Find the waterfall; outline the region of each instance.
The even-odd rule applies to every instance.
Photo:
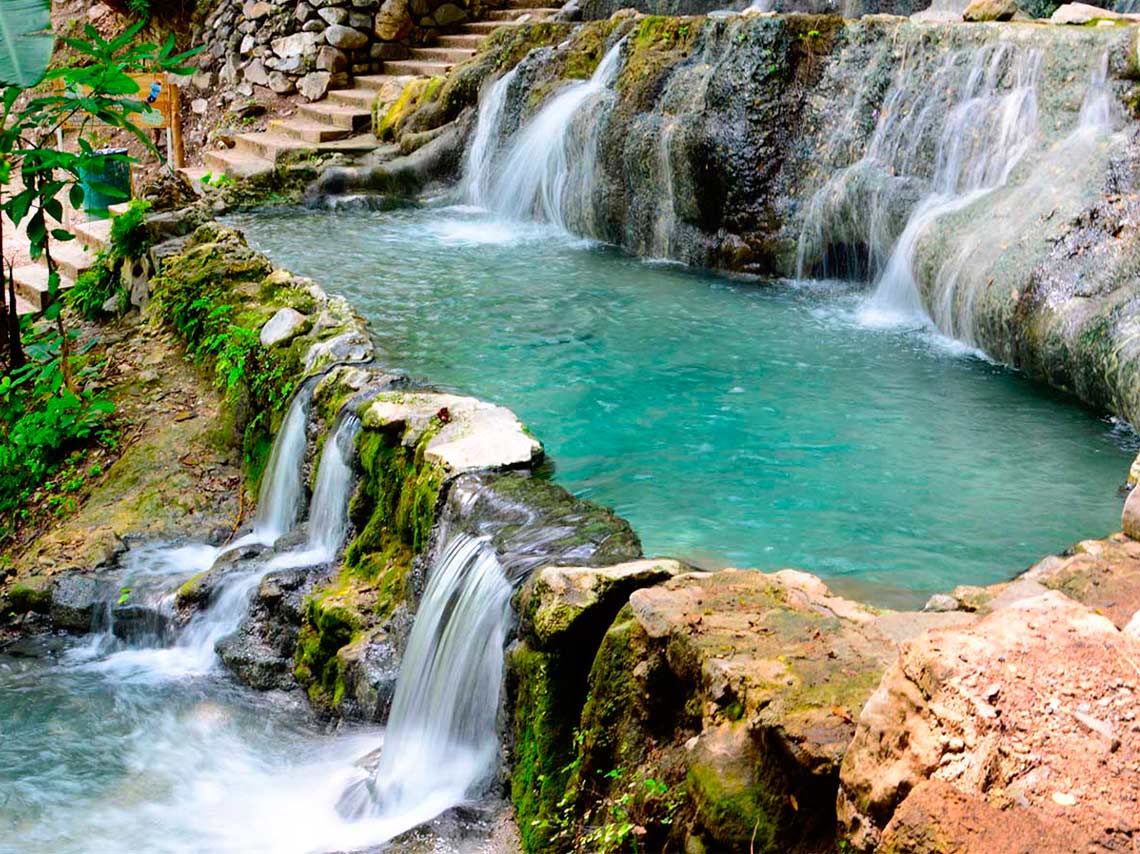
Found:
[[[481,172],[467,172],[465,183],[486,187],[481,203],[506,218],[517,220],[536,219],[554,224],[564,229],[577,213],[587,211],[591,205],[597,137],[604,111],[592,108],[609,95],[616,81],[624,42],[619,40],[606,54],[591,77],[571,84],[554,97],[510,139],[500,169],[491,173],[488,156],[478,163],[474,161],[475,145],[467,169],[480,168]],[[499,123],[491,111],[503,109],[494,103],[501,93],[491,93],[480,106],[479,128]]]
[[[250,568],[236,568],[227,573],[214,588],[208,608],[196,614],[178,636],[173,646],[124,648],[94,665],[99,669],[177,677],[208,672],[216,666],[215,646],[219,641],[237,630],[248,610],[250,597],[267,574],[275,569],[312,566],[330,562],[340,549],[346,532],[347,510],[352,482],[355,437],[360,425],[358,417],[347,415],[341,419],[322,451],[310,515],[308,541],[298,549],[252,564]],[[156,575],[208,569],[219,555],[208,547],[180,548],[159,547],[139,553],[149,564],[138,573]],[[92,650],[105,651],[108,645],[119,647],[112,633],[113,626],[108,625],[104,635],[96,639]],[[154,608],[172,610],[173,594],[165,584],[165,592],[153,604]]]
[[[464,162],[462,195],[465,201],[471,204],[486,207],[488,203],[487,198],[493,172],[494,159],[498,148],[500,127],[505,109],[508,90],[518,73],[517,65],[481,92],[476,130]]]
[[[355,415],[345,415],[327,440],[320,461],[308,525],[308,538],[306,544],[300,548],[275,557],[268,562],[267,567],[271,569],[320,565],[332,561],[338,553],[346,535],[348,505],[353,481],[353,465],[356,436],[360,428],[360,421]]]
[[[270,545],[294,527],[301,513],[304,497],[303,468],[306,446],[306,431],[311,394],[311,384],[306,384],[294,395],[273,445],[258,497],[258,512],[255,521],[253,535],[259,542]]]
[[[496,554],[487,541],[459,533],[453,537],[431,569],[401,667],[383,749],[376,772],[347,791],[340,808],[347,815],[379,814],[387,818],[403,817],[412,827],[467,799],[494,775],[498,746],[496,721],[503,664],[503,650],[509,617],[509,601],[512,589]]]
[[[1031,146],[1037,131],[1037,85],[1041,53],[1003,43],[947,54],[928,74],[922,71],[927,58],[920,48],[900,64],[878,114],[875,130],[863,158],[834,175],[812,199],[799,240],[797,263],[799,277],[808,277],[817,261],[825,274],[872,278],[876,286],[864,313],[868,319],[925,316],[912,273],[913,254],[921,237],[935,220],[965,206],[1006,183]]]
[[[932,191],[912,213],[887,262],[865,311],[869,316],[925,317],[922,300],[913,276],[913,257],[919,240],[931,224],[944,215],[960,209],[1007,182],[1014,167],[1028,151],[1037,129],[1036,85],[1041,55],[1036,51],[1013,52],[1003,44],[995,49],[976,52],[960,102],[950,110],[938,141]],[[1013,75],[1012,87],[1005,87],[1007,71]]]

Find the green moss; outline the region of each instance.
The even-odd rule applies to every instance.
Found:
[[[375,611],[381,616],[388,616],[403,598],[405,578],[413,557],[425,547],[430,537],[443,480],[443,471],[423,458],[426,446],[438,430],[437,425],[423,434],[415,448],[407,448],[401,442],[400,436],[390,431],[362,430],[358,437],[358,453],[363,474],[350,506],[350,515],[359,532],[346,551],[345,565],[353,574],[378,584],[380,593]]]
[[[306,688],[310,698],[319,705],[338,707],[345,694],[344,676],[336,652],[355,639],[362,626],[361,616],[352,605],[351,597],[344,596],[343,584],[316,592],[306,599],[302,625],[295,652],[294,674],[299,684]]]
[[[575,753],[574,732],[582,702],[583,688],[568,673],[567,663],[558,656],[531,649],[524,641],[511,650],[509,661],[514,698],[515,743],[511,759],[511,797],[517,813],[523,849],[528,852],[562,851],[554,839],[561,820],[560,806],[570,777]]]
[[[405,125],[413,114],[423,106],[434,101],[440,90],[445,78],[434,77],[430,78],[416,78],[408,82],[398,98],[388,107],[383,116],[377,115],[374,125],[374,134],[381,140],[394,140],[398,139]]]
[[[180,607],[192,605],[204,605],[209,593],[202,585],[203,580],[208,576],[209,569],[196,574],[182,584],[175,593],[175,603]]]
[[[50,610],[52,584],[51,579],[44,576],[32,576],[13,583],[8,586],[4,599],[6,604],[0,602],[0,616],[6,612],[10,614],[23,614],[31,612],[40,613],[46,613]]]

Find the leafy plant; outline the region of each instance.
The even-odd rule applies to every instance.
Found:
[[[16,317],[14,284],[9,270],[0,269],[0,293],[6,297],[0,355],[7,354],[6,369],[0,381],[0,539],[10,534],[37,500],[54,474],[64,470],[57,492],[75,493],[84,475],[70,454],[90,441],[112,441],[105,421],[114,406],[95,392],[95,376],[81,352],[75,352],[76,333],[66,328],[57,296],[61,278],[52,254],[55,243],[74,239],[64,226],[63,194],[78,209],[86,196],[80,177],[104,174],[107,164],[126,157],[97,152],[86,131],[91,123],[130,132],[153,151],[148,133],[133,120],[151,109],[141,101],[133,74],[158,71],[181,72],[180,63],[191,54],[175,55],[173,36],[162,45],[134,44],[142,21],[109,41],[87,24],[83,38],[61,38],[74,55],[73,63],[48,71],[52,48],[49,0],[6,0],[0,4],[0,210],[0,252],[2,256],[5,224],[11,221],[28,236],[32,260],[43,258],[47,266],[49,306],[43,315],[47,323],[34,327]],[[98,273],[84,281],[79,299],[88,309],[109,285]],[[77,150],[56,149],[55,134],[66,125],[79,126]],[[92,190],[112,196],[114,189],[91,181]],[[134,240],[134,229],[124,227],[119,240]]]

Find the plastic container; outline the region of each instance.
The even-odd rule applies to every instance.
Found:
[[[91,218],[105,218],[109,216],[108,207],[123,203],[131,199],[131,178],[130,161],[124,160],[106,160],[100,169],[80,169],[80,182],[84,192],[84,211]],[[128,155],[127,148],[102,148],[93,153],[100,155]],[[113,189],[115,194],[108,192]]]

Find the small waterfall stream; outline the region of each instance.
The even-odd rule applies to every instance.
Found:
[[[217,666],[216,644],[238,628],[248,609],[251,596],[267,573],[280,568],[311,566],[329,562],[335,556],[343,542],[351,486],[355,436],[360,426],[359,419],[351,415],[343,417],[329,438],[321,455],[310,515],[308,540],[302,547],[268,559],[239,563],[215,585],[208,608],[195,614],[171,645],[132,645],[94,663],[99,669],[118,670],[123,668],[160,677],[207,673]],[[189,569],[208,569],[220,555],[206,547],[151,547],[131,564],[145,574],[185,573]],[[279,471],[283,466],[300,468],[294,453],[303,459],[304,441],[294,445],[295,436],[282,430],[278,438],[285,451],[271,454],[273,468],[267,476],[279,482],[288,482]],[[96,648],[105,648],[109,642],[117,647],[110,620],[104,636],[96,640]],[[168,584],[163,585],[159,607],[170,609],[173,597]],[[290,500],[290,490],[270,489],[269,496],[273,501]],[[278,508],[271,508],[270,517],[285,518]]]
[[[508,89],[518,75],[519,66],[515,66],[483,91],[480,98],[477,125],[471,144],[465,156],[461,191],[463,199],[470,204],[486,207],[488,203],[488,195],[499,147],[500,128],[507,101]]]
[[[334,559],[343,543],[346,532],[347,514],[353,479],[353,464],[356,436],[361,426],[360,420],[355,415],[344,415],[327,440],[321,457],[308,525],[308,539],[303,547],[272,558],[267,565],[267,569],[273,569],[312,566],[328,563]]]
[[[494,156],[510,73],[491,87],[481,102],[478,129],[467,160],[464,182],[468,190],[467,199],[511,220],[537,219],[564,228],[592,208],[594,151],[604,110],[596,108],[600,100],[608,96],[617,80],[624,41],[620,40],[607,52],[589,80],[573,82],[547,102],[508,142],[502,155]]]
[[[340,804],[343,814],[355,816],[373,814],[408,822],[408,826],[421,823],[474,795],[493,775],[499,746],[495,725],[503,667],[503,650],[509,619],[509,603],[512,587],[493,548],[484,540],[456,533],[432,567],[402,663],[380,762],[374,774],[351,787]]]
[[[306,431],[311,400],[312,383],[306,383],[295,394],[274,442],[258,497],[258,509],[253,534],[258,542],[269,545],[293,529],[303,511],[304,497],[303,468],[306,446]]]

